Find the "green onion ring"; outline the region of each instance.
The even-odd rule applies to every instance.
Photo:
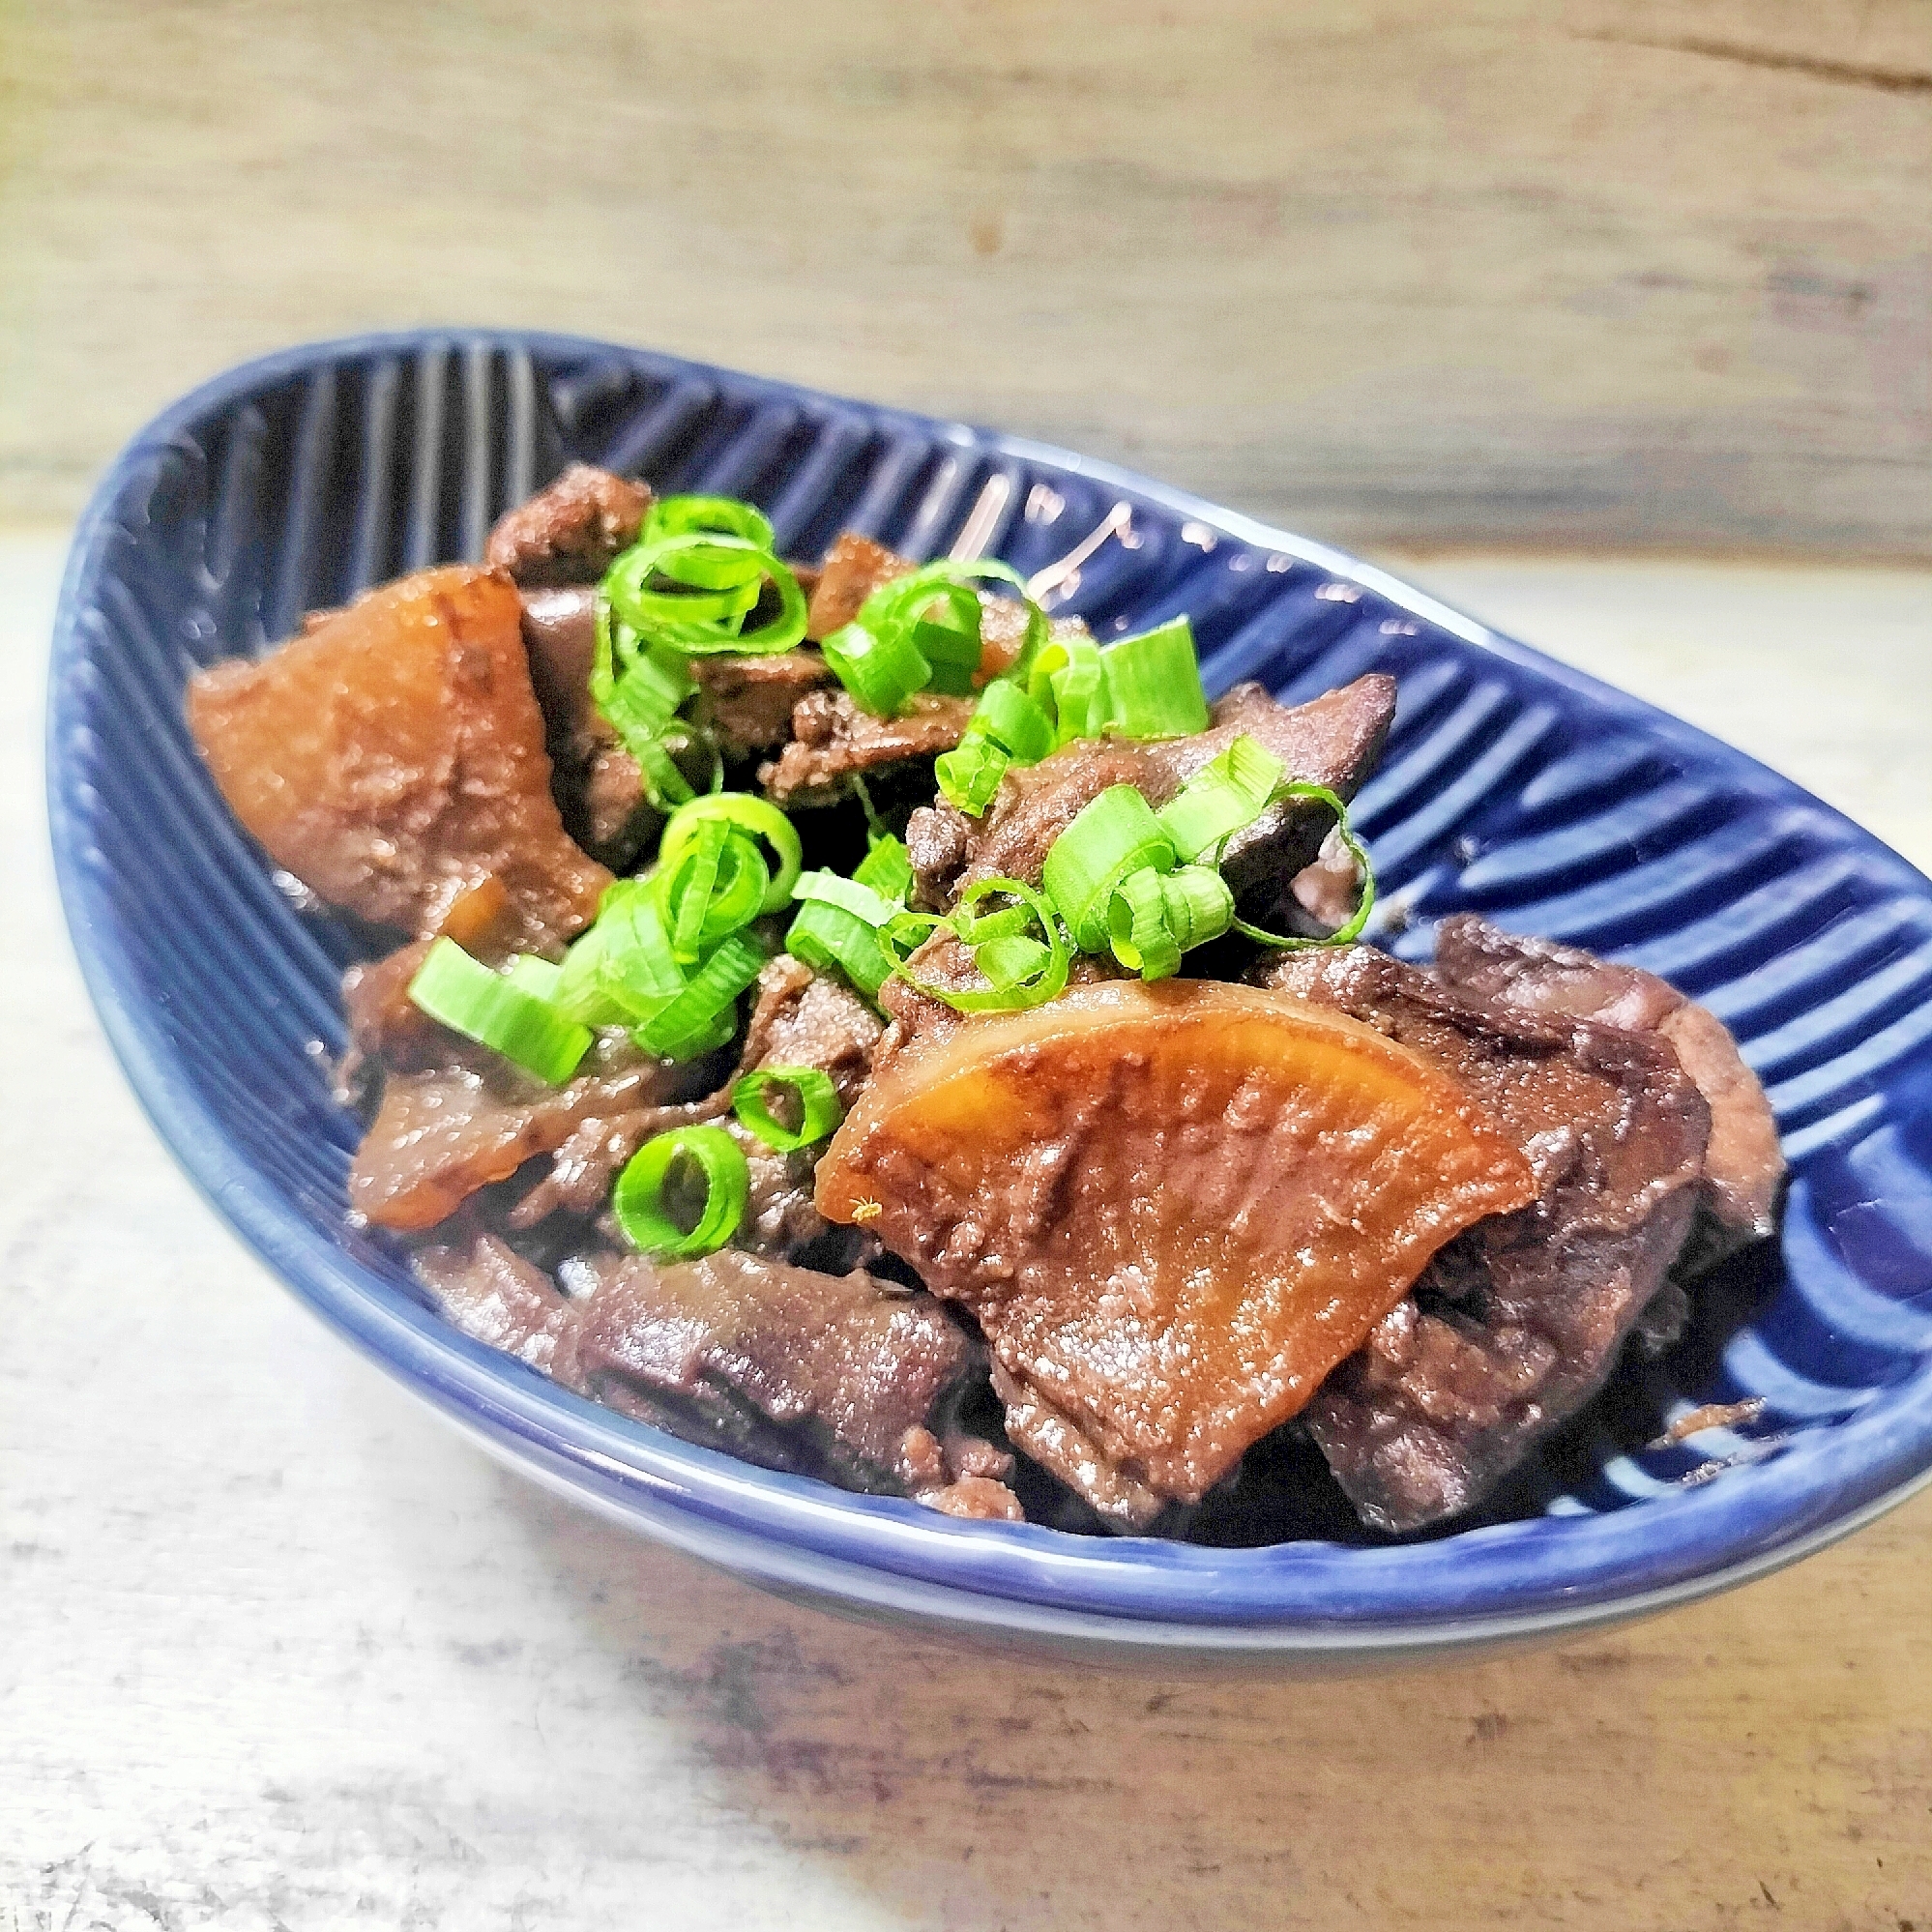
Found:
[[[1016,879],[995,878],[981,881],[966,889],[950,918],[908,912],[895,917],[880,934],[888,951],[894,958],[894,973],[917,990],[962,1012],[1021,1010],[1048,1002],[1065,989],[1070,968],[1070,952],[1047,897]],[[1044,955],[1032,973],[1006,983],[960,991],[922,981],[906,969],[910,953],[933,932],[942,929],[957,932],[956,922],[980,900],[994,893],[1014,897],[1030,911],[1044,937]],[[1008,948],[1021,935],[1004,931],[991,943]],[[1006,961],[1016,956],[1009,951]]]
[[[776,860],[758,910],[764,914],[776,912],[789,902],[802,870],[803,849],[799,834],[786,814],[769,801],[748,794],[720,792],[689,802],[674,812],[665,827],[659,844],[659,865],[671,865],[701,822],[720,818],[763,839]]]
[[[1107,948],[1109,904],[1120,881],[1147,866],[1163,874],[1177,863],[1176,849],[1142,794],[1130,785],[1109,786],[1081,809],[1048,849],[1042,868],[1042,884],[1081,951],[1098,952]]]
[[[649,1140],[629,1161],[617,1181],[611,1202],[612,1213],[627,1239],[642,1253],[681,1259],[712,1252],[728,1243],[742,1221],[749,1194],[749,1166],[744,1152],[726,1129],[710,1124],[679,1128]],[[688,1231],[677,1224],[664,1203],[664,1189],[679,1160],[694,1161],[707,1184],[703,1207],[696,1223]]]
[[[421,1010],[442,1025],[498,1052],[547,1084],[560,1085],[570,1079],[593,1041],[589,1029],[568,1017],[547,1002],[483,965],[446,935],[435,939],[408,987],[408,998]]]
[[[1156,815],[1184,862],[1192,862],[1212,848],[1218,850],[1232,835],[1256,821],[1279,796],[1285,774],[1284,764],[1250,735],[1244,733],[1234,739],[1222,752],[1189,776]]]
[[[825,1138],[838,1127],[844,1111],[832,1079],[822,1070],[814,1068],[764,1067],[745,1074],[732,1087],[730,1097],[734,1112],[743,1125],[776,1152],[790,1154]],[[798,1098],[801,1119],[798,1129],[786,1128],[772,1113],[766,1093],[772,1086],[789,1089]]]
[[[1209,728],[1210,715],[1200,676],[1198,658],[1189,621],[1183,615],[1142,634],[1121,639],[1099,652],[1105,674],[1108,729],[1137,740],[1187,736]]]
[[[1236,918],[1232,927],[1257,943],[1282,951],[1340,946],[1357,940],[1365,927],[1376,901],[1376,883],[1370,855],[1350,825],[1347,805],[1331,789],[1299,781],[1291,781],[1278,788],[1277,797],[1309,799],[1325,805],[1334,814],[1337,834],[1355,863],[1362,882],[1360,899],[1354,915],[1344,926],[1325,938],[1294,937],[1273,934]]]
[[[953,749],[938,756],[933,767],[938,790],[953,807],[970,817],[981,817],[991,803],[1012,760],[1005,749],[986,736],[969,735]]]
[[[767,551],[774,549],[774,530],[768,518],[752,505],[738,499],[689,494],[659,498],[652,505],[639,535],[643,539],[697,533],[732,536]]]
[[[690,655],[771,655],[791,649],[805,635],[805,600],[791,571],[767,548],[734,536],[693,530],[638,542],[613,560],[601,585],[614,612],[650,643],[668,646]],[[753,631],[742,632],[742,621],[757,600],[759,583],[769,578],[781,602],[778,613]],[[651,588],[651,577],[660,574],[681,582],[694,571],[712,578],[737,579],[717,590],[658,591]]]
[[[633,1035],[645,1051],[677,1061],[689,1060],[718,1044],[720,1016],[735,1016],[737,998],[755,981],[765,962],[765,951],[743,930],[725,935],[675,997],[644,1020]]]

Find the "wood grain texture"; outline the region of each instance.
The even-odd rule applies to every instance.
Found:
[[[846,1932],[1168,1932],[1168,1928],[1584,1928],[1589,1932],[1791,1927],[1809,1932],[1926,1932],[1932,1925],[1932,1494],[1831,1551],[1737,1594],[1627,1629],[1476,1667],[1349,1683],[1202,1685],[1003,1664],[799,1611],[619,1534],[500,1471],[325,1334],[222,1233],[159,1147],[110,1063],[57,926],[41,832],[39,664],[60,563],[59,538],[0,535],[0,847],[16,862],[0,950],[0,1058],[11,1082],[0,1129],[0,1932],[326,1932],[352,1925],[528,1932],[627,1927]],[[1932,692],[1892,670],[1932,616],[1932,573],[1529,563],[1492,556],[1420,567],[1448,594],[1666,702],[1717,709],[1732,735],[1887,829],[1920,865],[1932,861],[1932,820],[1848,751],[1932,734]],[[1827,622],[1843,637],[1829,706],[1800,702]]]
[[[1258,513],[1348,542],[1524,539],[1916,553],[1931,550],[1932,5],[1926,0],[1212,0],[1203,3],[842,0],[811,7],[594,0],[556,10],[487,0],[399,7],[365,0],[0,0],[0,514],[68,513],[111,450],[170,395],[238,357],[303,337],[416,321],[542,324],[643,342],[1038,435],[1129,461]]]

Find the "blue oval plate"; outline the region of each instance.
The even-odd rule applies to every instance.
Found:
[[[220,1215],[330,1324],[508,1462],[584,1504],[766,1586],[853,1612],[1096,1656],[1328,1670],[1553,1634],[1685,1601],[1801,1557],[1903,1499],[1932,1468],[1932,883],[1800,789],[1700,733],[1478,626],[1375,570],[1141,478],[1037,445],[638,351],[546,335],[418,333],[305,347],[237,369],[165,411],[114,463],[77,532],[56,623],[49,717],[50,813],[59,878],[79,959],[111,1041],[159,1131]],[[1330,1519],[1271,1547],[1222,1549],[971,1523],[752,1468],[595,1408],[443,1325],[413,1285],[401,1251],[348,1223],[343,1186],[358,1126],[329,1099],[321,1058],[344,1044],[337,986],[350,933],[297,910],[213,791],[182,725],[183,682],[198,665],[287,636],[300,615],[412,567],[480,555],[490,521],[571,457],[762,504],[790,554],[813,555],[845,526],[919,557],[946,549],[981,498],[1002,504],[985,546],[1029,572],[1064,556],[1125,503],[1132,529],[1087,559],[1068,600],[1102,635],[1189,614],[1213,688],[1253,677],[1294,701],[1380,667],[1400,678],[1401,706],[1383,767],[1360,804],[1385,890],[1416,922],[1388,943],[1425,955],[1431,918],[1458,907],[1643,963],[1714,1008],[1769,1086],[1794,1171],[1781,1249],[1716,1281],[1690,1339],[1546,1448],[1483,1522],[1423,1541],[1382,1543]],[[1757,1399],[1749,1424],[1646,1449],[1690,1405]]]

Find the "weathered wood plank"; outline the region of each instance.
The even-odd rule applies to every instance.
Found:
[[[8,14],[0,49],[0,513],[71,512],[92,472],[153,407],[231,359],[294,338],[418,320],[544,323],[655,344],[1044,436],[1128,460],[1262,513],[1350,542],[1491,538],[1924,552],[1931,544],[1932,8],[1923,0],[1463,0],[1024,6],[1018,0],[852,1],[807,9],[585,0],[565,11],[473,0],[418,8],[305,1],[73,0]]]

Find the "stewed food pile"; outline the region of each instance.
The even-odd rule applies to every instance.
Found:
[[[453,1324],[595,1402],[751,1462],[968,1517],[1186,1537],[1264,1442],[1311,1442],[1364,1524],[1400,1534],[1458,1517],[1602,1386],[1627,1350],[1675,1336],[1712,1260],[1773,1230],[1783,1165],[1768,1101],[1720,1022],[1650,973],[1462,916],[1441,922],[1427,971],[1368,944],[1373,872],[1347,816],[1395,714],[1394,681],[1374,674],[1294,708],[1246,684],[1209,703],[1185,616],[1103,644],[991,558],[915,563],[850,532],[816,565],[779,558],[758,510],[574,467],[497,524],[483,563],[424,570],[324,612],[263,659],[225,660],[191,681],[188,717],[217,785],[272,863],[371,937],[343,987],[351,1047],[335,1077],[367,1125],[348,1181],[353,1212],[411,1246],[417,1275]]]

